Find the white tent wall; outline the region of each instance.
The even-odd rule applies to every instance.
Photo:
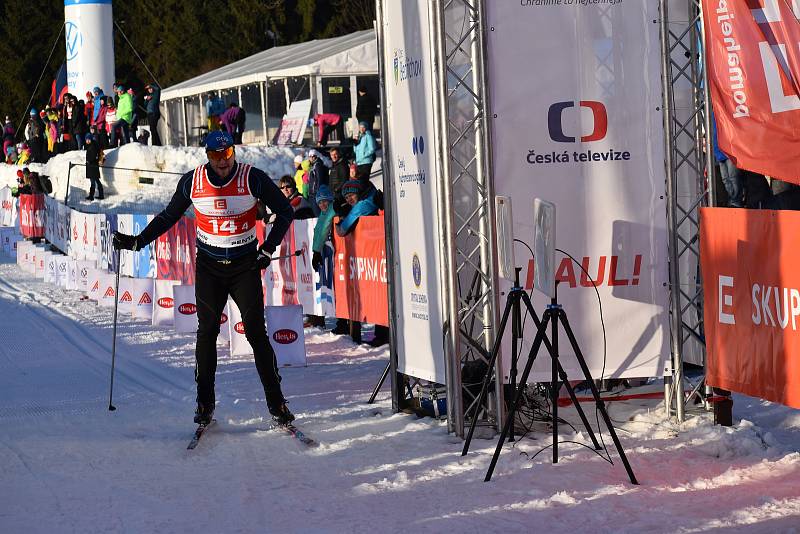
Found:
[[[272,48],[162,90],[167,143],[174,145],[198,145],[202,126],[206,125],[205,102],[209,93],[218,94],[226,104],[236,102],[246,110],[246,129],[243,136],[243,143],[269,143],[274,136],[290,103],[296,100],[311,98],[314,102],[311,113],[328,112],[339,112],[346,120],[355,116],[357,86],[362,85],[372,89],[372,96],[377,99],[377,43],[374,30],[365,30],[343,36]],[[307,142],[313,141],[313,132],[311,128],[307,132]],[[183,112],[179,103],[183,97],[185,106]],[[348,124],[348,134],[353,125]]]

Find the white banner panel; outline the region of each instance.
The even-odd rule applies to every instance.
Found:
[[[135,304],[133,293],[134,293],[134,281],[137,279],[126,277],[120,277],[119,290],[119,296],[118,311],[133,316]]]
[[[19,267],[23,270],[27,270],[26,265],[31,261],[30,256],[33,246],[33,245],[30,241],[22,240],[17,243],[17,255],[16,262]]]
[[[35,258],[35,276],[43,280],[47,277],[48,265],[49,260],[52,255],[52,252],[41,250],[43,249],[38,249]]]
[[[174,325],[176,332],[183,333],[187,333],[196,332],[198,328],[197,310],[194,285],[174,285],[173,290],[174,306],[173,310],[174,316]]]
[[[87,297],[91,300],[99,302],[102,295],[101,289],[103,284],[103,280],[102,277],[107,274],[107,271],[102,270],[91,267],[85,268],[86,274]],[[89,263],[82,260],[78,263],[85,265]],[[85,271],[83,268],[81,272]]]
[[[55,253],[51,253],[47,258],[45,265],[44,280],[46,283],[55,284],[57,283],[57,261],[59,255]]]
[[[0,188],[0,226],[7,227],[12,227],[17,226],[18,219],[17,208],[17,200],[12,195],[12,190],[7,186]]]
[[[69,265],[70,259],[66,256],[59,254],[55,260],[55,284],[66,289],[68,284],[69,272]]]
[[[134,253],[129,250],[120,250],[120,271],[123,275],[130,276],[134,276]],[[117,231],[124,234],[130,235],[134,235],[133,222],[133,215],[129,214],[117,214]]]
[[[267,333],[276,355],[277,362],[280,367],[289,366],[306,366],[302,312],[303,313],[302,305],[286,305],[284,306],[266,306]],[[230,350],[232,356],[244,356],[253,354],[252,348],[246,338],[240,311],[234,301],[229,299],[227,306],[230,312],[229,319]]]
[[[386,86],[388,127],[384,129],[391,151],[390,174],[392,182],[392,213],[396,314],[392,323],[397,333],[398,372],[440,383],[445,383],[445,368],[443,347],[439,245],[438,188],[434,126],[434,109],[433,64],[431,51],[428,0],[383,1],[384,66],[386,70]]]
[[[304,341],[303,314],[303,308],[299,305],[291,305],[287,306],[266,306],[266,315],[267,330],[271,344],[276,354],[277,361],[279,366],[306,366],[306,353]]]
[[[222,315],[220,319],[220,331],[219,335],[218,340],[223,342],[228,345],[230,341],[230,327],[229,323],[230,313],[230,298],[224,309]]]
[[[313,313],[315,296],[314,270],[311,264],[312,252],[313,232],[309,234],[309,227],[313,228],[317,219],[309,219],[307,220],[295,220],[293,224],[294,226],[294,241],[293,250],[301,250],[302,254],[296,258],[296,270],[295,274],[297,282],[296,286],[299,305],[301,304],[305,313]]]
[[[76,285],[75,289],[85,292],[88,295],[94,284],[97,279],[94,271],[98,271],[91,262],[81,261],[76,260],[77,272]]]
[[[99,278],[98,305],[106,307],[114,307],[116,300],[116,274],[112,273],[102,273]]]
[[[155,280],[154,301],[152,320],[153,326],[172,326],[174,323],[174,309],[173,287],[180,284],[180,281],[166,280]]]
[[[132,280],[134,281],[132,295],[133,295],[134,309],[133,313],[134,317],[141,318],[148,321],[152,321],[154,305],[154,292],[155,280],[148,278],[137,278]]]
[[[18,245],[23,243],[24,241],[21,235],[16,234],[12,234],[9,238],[7,242],[3,246],[3,250],[5,253],[13,258],[16,258],[18,253]]]
[[[314,281],[314,298],[313,307],[309,309],[304,306],[304,312],[325,317],[336,317],[335,302],[333,288],[333,259],[334,251],[333,246],[330,241],[326,241],[322,248],[323,265],[319,271],[313,271]],[[308,234],[309,243],[313,243],[314,228],[317,220],[313,218],[314,224],[309,223]]]
[[[78,262],[71,258],[67,257],[67,279],[65,287],[68,290],[75,290],[79,289],[79,271]]]
[[[536,197],[556,204],[556,246],[572,255],[598,283],[606,327],[608,355],[604,363],[602,330],[596,294],[587,275],[565,255],[556,253],[557,296],[564,307],[593,377],[623,377],[663,375],[669,348],[666,203],[659,30],[658,2],[496,2],[487,2],[487,39],[493,172],[495,193],[513,198],[514,237],[533,244],[532,201]],[[582,378],[565,335],[560,338],[562,363],[571,378]],[[531,381],[550,380],[550,358],[543,354],[537,359]],[[518,266],[525,267],[522,280],[531,280],[527,249],[518,245],[515,250]],[[530,321],[525,332],[520,369],[535,334]],[[510,341],[503,348],[505,375],[510,367]],[[536,292],[534,302],[540,314],[545,309],[546,299]],[[511,285],[503,280],[500,289],[507,290]]]

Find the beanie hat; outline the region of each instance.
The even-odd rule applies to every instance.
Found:
[[[206,142],[206,151],[215,151],[227,149],[229,147],[234,146],[234,141],[232,137],[228,132],[224,132],[219,130],[216,130],[207,135]]]
[[[316,195],[316,199],[315,199],[317,203],[324,200],[329,202],[333,201],[334,197],[328,185],[322,184],[319,188]]]
[[[308,154],[308,157],[315,157],[320,158],[321,156],[321,154],[315,149],[311,149]]]
[[[295,155],[294,162],[296,164],[301,164],[303,161],[303,156],[301,155],[297,155],[296,157]]]
[[[345,182],[341,190],[342,196],[345,196],[351,193],[359,195],[361,191],[361,183],[357,180],[350,180]]]
[[[16,171],[17,177],[22,178],[23,176],[23,171],[20,169]]]
[[[92,134],[90,133],[86,133],[84,137],[84,140],[87,141],[93,141],[94,138]]]
[[[368,129],[369,127],[368,123],[365,121],[360,121],[359,124],[359,126],[363,126],[363,127]]]
[[[35,108],[31,108],[30,113],[31,116],[33,116],[37,115],[37,110]]]

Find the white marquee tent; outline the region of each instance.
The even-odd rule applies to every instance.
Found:
[[[162,100],[167,143],[175,145],[191,145],[197,143],[206,123],[205,103],[211,93],[217,94],[227,103],[236,102],[247,111],[246,130],[242,140],[246,143],[269,143],[292,101],[312,99],[312,113],[332,112],[341,114],[346,120],[354,116],[357,96],[356,87],[364,85],[373,96],[378,96],[378,72],[377,43],[374,30],[365,30],[340,37],[315,40],[302,43],[271,48],[162,90]]]

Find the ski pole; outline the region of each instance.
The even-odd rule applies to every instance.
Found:
[[[112,404],[113,396],[114,375],[115,365],[116,339],[117,322],[118,314],[119,291],[120,269],[120,257],[121,253],[118,248],[116,251],[116,270],[115,293],[115,300],[113,320],[112,349],[111,375],[110,382],[109,404],[108,409],[110,411],[115,411],[116,407]]]
[[[271,258],[271,261],[278,260],[280,260],[290,258],[295,256],[299,256],[303,253],[302,249],[298,249],[300,250],[297,250],[293,253],[281,256]]]

